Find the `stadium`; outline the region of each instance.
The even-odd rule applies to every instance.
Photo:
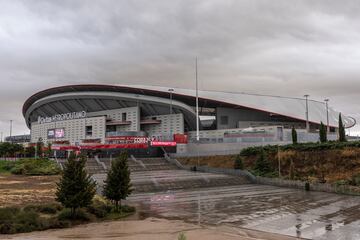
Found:
[[[116,149],[138,149],[149,153],[149,149],[165,148],[176,155],[213,154],[231,154],[246,146],[270,144],[285,144],[291,142],[291,128],[297,128],[299,142],[318,141],[318,130],[321,122],[328,126],[328,139],[332,140],[337,138],[339,112],[328,107],[326,103],[303,98],[294,98],[254,94],[221,92],[217,91],[198,91],[198,103],[199,119],[196,112],[196,91],[192,89],[171,88],[152,86],[98,85],[91,84],[87,85],[74,85],[57,87],[38,92],[27,99],[23,106],[23,115],[27,125],[31,131],[31,142],[42,141],[46,144],[51,143],[54,150],[64,151],[78,149],[93,149],[109,151]],[[355,119],[343,114],[342,118],[345,128],[352,128],[356,123]],[[197,120],[198,119],[199,139],[197,142]]]

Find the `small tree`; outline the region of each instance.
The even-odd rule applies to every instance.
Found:
[[[339,115],[339,130],[338,128],[339,134],[339,139],[337,139],[341,142],[346,142],[345,129],[342,121],[341,112]]]
[[[80,158],[77,158],[74,153],[71,153],[69,157],[67,162],[64,167],[62,175],[59,183],[57,183],[56,200],[60,202],[64,207],[71,209],[71,216],[74,218],[76,214],[76,210],[81,207],[85,207],[91,204],[91,203],[96,191],[96,184],[90,177],[85,170],[85,166],[86,160],[85,156],[80,156]]]
[[[52,148],[51,150],[52,145],[49,141],[47,145],[46,155],[49,159],[50,158],[52,154]]]
[[[34,157],[35,155],[35,148],[34,146],[30,146],[25,148],[25,153],[24,153],[26,157]]]
[[[292,140],[293,144],[297,144],[297,132],[294,126],[293,125],[291,133],[292,135]]]
[[[261,175],[264,175],[270,172],[271,171],[271,167],[270,164],[266,158],[264,150],[261,150],[260,155],[256,161],[255,164],[254,170],[258,172],[260,176]]]
[[[111,164],[111,168],[108,173],[105,182],[103,193],[105,197],[115,203],[115,211],[119,212],[119,206],[121,212],[121,200],[124,199],[130,195],[132,191],[130,180],[130,173],[127,162],[128,156],[127,152],[122,152],[118,158],[114,160]]]
[[[320,142],[323,143],[327,142],[327,131],[325,125],[321,122],[320,126],[319,133]]]
[[[41,158],[43,154],[43,147],[44,145],[41,138],[40,137],[36,144],[36,154],[37,156],[35,157],[39,157]]]
[[[235,159],[234,164],[234,169],[240,169],[242,170],[244,168],[242,158],[240,155],[241,154],[238,154]]]
[[[293,161],[291,161],[290,165],[289,176],[290,180],[294,180],[295,176],[295,167]]]

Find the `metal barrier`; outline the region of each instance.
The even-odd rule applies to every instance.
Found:
[[[97,155],[95,155],[94,158],[98,165],[102,166],[105,171],[107,171],[107,167],[106,167],[105,163],[100,161]]]

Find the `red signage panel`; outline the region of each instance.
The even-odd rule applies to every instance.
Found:
[[[158,147],[174,147],[178,144],[175,142],[164,142],[156,141],[152,141],[151,144],[151,146]]]

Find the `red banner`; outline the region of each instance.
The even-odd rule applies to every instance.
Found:
[[[174,147],[178,144],[175,142],[164,142],[156,141],[152,141],[151,144],[151,146],[158,147]]]
[[[188,135],[184,134],[174,134],[174,141],[178,143],[185,144],[189,143],[188,142]]]
[[[55,150],[86,150],[105,149],[144,149],[148,148],[148,144],[138,143],[140,144],[100,144],[92,145],[72,146],[52,146],[52,149]]]

